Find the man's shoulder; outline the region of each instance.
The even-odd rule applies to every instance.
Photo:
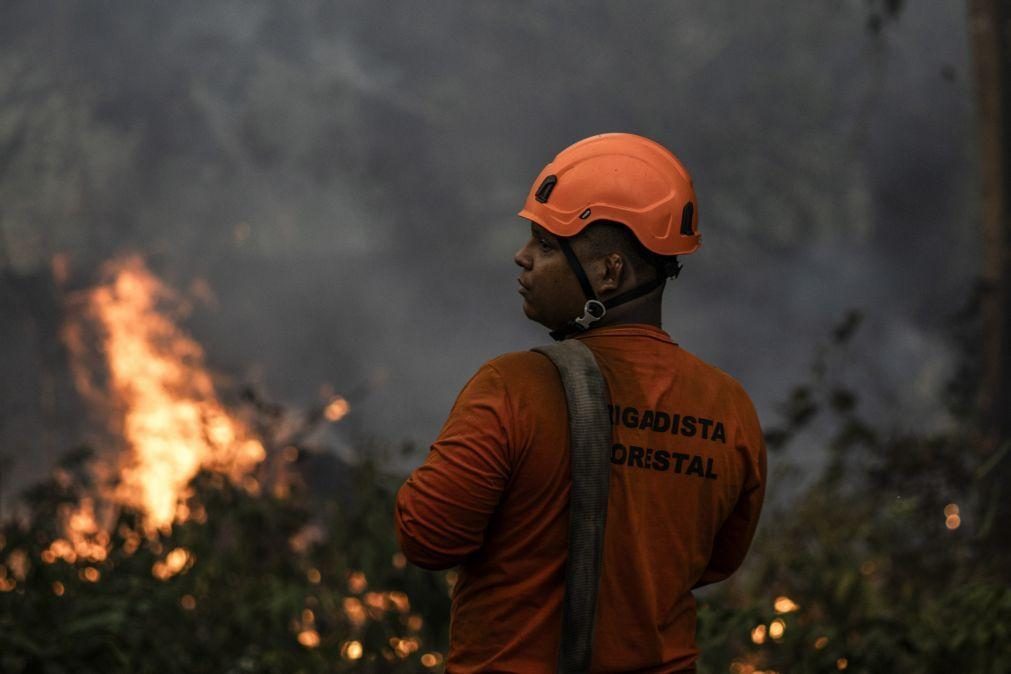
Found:
[[[710,383],[713,387],[737,398],[742,398],[750,402],[750,398],[742,384],[733,376],[716,366],[682,348],[678,348],[679,356],[682,361],[682,366],[689,375],[696,378]]]
[[[532,376],[540,376],[554,372],[554,366],[545,355],[529,350],[509,352],[500,355],[486,362],[482,367],[495,371],[504,381],[513,380],[523,381]]]
[[[526,416],[530,415],[537,416],[552,410],[557,411],[557,404],[564,404],[564,393],[559,376],[554,366],[546,356],[532,351],[516,351],[500,355],[485,362],[472,377],[461,394],[462,398],[495,406],[514,415]]]

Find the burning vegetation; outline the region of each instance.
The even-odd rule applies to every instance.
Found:
[[[93,451],[69,452],[47,481],[26,493],[21,517],[0,523],[0,671],[423,672],[443,669],[450,596],[457,572],[429,573],[408,565],[396,547],[391,520],[394,490],[402,477],[380,472],[384,457],[377,447],[361,454],[374,457],[348,466],[327,449],[314,430],[347,418],[353,404],[326,386],[316,408],[296,414],[247,390],[234,405],[216,389],[199,345],[177,326],[184,301],[145,269],[138,257],[110,264],[103,284],[70,297],[65,337],[74,360],[78,386],[109,430]],[[844,347],[860,321],[852,320],[820,354],[809,381],[796,388],[784,406],[782,426],[768,428],[767,441],[785,476],[791,467],[783,449],[797,438],[827,437],[828,468],[791,502],[769,508],[746,571],[699,601],[700,670],[750,674],[791,671],[996,671],[1011,658],[1006,632],[1011,619],[1007,555],[984,543],[999,527],[993,506],[1005,493],[987,488],[986,473],[1011,456],[1007,447],[986,456],[970,423],[929,434],[899,434],[873,426],[860,414],[857,395],[834,378],[833,356],[850,366]]]
[[[179,297],[147,270],[140,258],[135,256],[107,264],[104,273],[107,282],[83,293],[79,300],[77,322],[68,323],[66,333],[81,391],[108,410],[119,412],[111,417],[128,449],[120,457],[113,500],[142,511],[147,527],[164,529],[188,511],[179,512],[189,483],[201,468],[220,472],[239,481],[267,456],[263,444],[251,434],[246,425],[222,405],[205,365],[202,347],[177,327],[170,316],[182,306]],[[94,364],[90,362],[81,336],[90,332],[98,336],[107,383],[103,390],[95,386]],[[91,326],[81,325],[79,321],[91,321]]]
[[[442,667],[446,624],[422,619],[410,596],[445,610],[448,586],[433,584],[429,575],[408,567],[389,534],[394,480],[378,474],[369,461],[348,466],[308,441],[319,424],[340,422],[350,411],[349,401],[329,391],[317,409],[295,415],[247,390],[240,410],[222,403],[200,345],[177,325],[187,303],[134,256],[107,263],[98,286],[75,292],[68,300],[68,317],[63,333],[78,390],[96,412],[110,450],[73,452],[55,469],[51,480],[28,493],[26,521],[4,522],[0,543],[0,635],[0,670],[18,671],[54,664],[78,671],[196,670],[293,671],[435,671]],[[307,487],[306,472],[339,489],[341,501]],[[19,610],[25,596],[33,597],[30,614]]]

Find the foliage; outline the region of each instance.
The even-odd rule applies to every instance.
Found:
[[[397,560],[391,525],[393,490],[371,461],[348,467],[344,498],[318,498],[297,482],[273,494],[264,488],[270,481],[246,480],[237,485],[217,474],[203,472],[193,480],[189,520],[151,538],[143,537],[140,514],[127,508],[117,510],[105,560],[51,558],[49,544],[65,535],[62,525],[67,508],[76,508],[91,490],[86,452],[76,452],[64,461],[52,479],[27,495],[29,519],[4,524],[0,540],[0,579],[0,670],[60,672],[315,672],[319,671],[398,672],[428,671],[420,662],[439,662],[446,643],[448,606],[446,575],[423,572]],[[186,551],[186,563],[179,572],[163,580],[165,562],[177,548]],[[426,607],[424,618],[408,602]],[[289,462],[281,458],[274,471]]]
[[[945,430],[916,434],[893,432],[875,426],[860,415],[857,396],[839,381],[831,361],[841,358],[860,321],[853,313],[835,332],[832,345],[818,356],[809,382],[797,387],[783,408],[784,425],[767,433],[773,464],[790,466],[783,451],[788,445],[815,438],[829,450],[824,472],[794,500],[766,512],[750,558],[740,577],[706,598],[700,609],[701,671],[722,672],[793,671],[906,672],[1011,672],[1011,587],[1007,584],[1011,560],[997,556],[987,542],[993,524],[988,516],[999,493],[989,491],[985,476],[1007,453],[984,450],[971,422],[955,421]]]
[[[394,491],[401,478],[380,472],[381,458],[348,466],[327,453],[287,445],[240,484],[206,471],[193,480],[186,521],[147,537],[139,513],[125,507],[95,510],[109,536],[104,559],[53,557],[53,542],[66,538],[68,513],[79,512],[95,493],[86,450],[69,454],[50,480],[25,495],[25,517],[2,524],[0,536],[0,671],[148,672],[410,672],[439,670],[448,635],[448,593],[453,573],[430,573],[407,565],[397,553],[391,518]],[[952,423],[938,431],[896,432],[862,414],[861,400],[846,378],[847,346],[859,331],[860,315],[853,313],[833,332],[831,343],[819,352],[808,381],[796,387],[782,407],[782,424],[767,433],[776,478],[784,482],[798,477],[785,449],[797,445],[824,446],[827,458],[823,471],[793,498],[768,508],[748,563],[731,581],[701,593],[698,636],[701,672],[1011,672],[1011,561],[989,544],[999,526],[991,517],[1001,493],[987,476],[1009,457],[1008,448],[984,450],[964,400],[951,388]],[[253,399],[263,420],[261,434],[274,437],[282,412]],[[172,573],[164,571],[173,554],[180,563]]]

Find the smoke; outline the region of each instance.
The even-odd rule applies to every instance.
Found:
[[[682,345],[742,380],[766,421],[774,419],[774,404],[803,373],[815,346],[847,308],[862,308],[870,315],[861,359],[879,366],[883,382],[913,419],[938,411],[937,391],[910,382],[942,380],[950,359],[943,323],[967,295],[978,255],[971,93],[963,9],[949,3],[915,3],[878,35],[867,30],[865,2],[648,2],[626,3],[365,2],[65,3],[21,0],[0,8],[0,256],[10,276],[29,277],[64,252],[82,280],[120,251],[139,250],[177,288],[202,278],[214,299],[199,305],[187,325],[205,346],[212,366],[239,381],[253,381],[278,400],[299,404],[317,400],[319,385],[364,392],[347,421],[359,434],[425,444],[434,437],[461,385],[486,358],[546,341],[545,332],[522,319],[511,259],[527,230],[515,215],[535,174],[559,149],[591,133],[624,129],[653,137],[675,150],[696,177],[704,245],[668,293],[665,326]],[[41,391],[31,382],[2,389],[4,411],[18,409],[19,424],[4,424],[0,439],[8,448],[43,425],[33,397]],[[38,357],[36,340],[11,327],[3,369],[27,378],[21,363]],[[1,305],[12,324],[33,320],[31,307],[14,301]],[[46,466],[53,456],[18,459],[25,469]]]

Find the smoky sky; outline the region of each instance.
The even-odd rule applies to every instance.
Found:
[[[879,32],[869,31],[865,1],[507,2],[45,2],[7,1],[0,8],[0,240],[6,283],[2,440],[22,482],[39,473],[60,450],[35,440],[68,420],[40,409],[37,363],[52,356],[53,318],[38,335],[17,325],[39,319],[22,279],[44,275],[54,254],[66,254],[79,284],[93,282],[102,260],[139,250],[155,272],[183,291],[204,279],[214,297],[197,303],[185,326],[204,345],[211,367],[232,382],[251,382],[277,401],[296,406],[317,402],[321,384],[356,396],[345,430],[335,429],[333,443],[432,441],[462,385],[484,360],[547,341],[546,331],[523,318],[512,256],[529,231],[516,214],[538,170],[565,146],[592,133],[638,132],[669,146],[694,174],[704,245],[666,292],[664,326],[678,343],[742,381],[767,425],[841,315],[853,307],[868,316],[845,373],[866,388],[870,400],[891,400],[891,422],[901,427],[936,422],[941,412],[938,392],[952,369],[947,320],[965,303],[978,270],[979,234],[972,75],[964,10],[959,3],[912,2]]]

